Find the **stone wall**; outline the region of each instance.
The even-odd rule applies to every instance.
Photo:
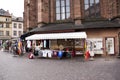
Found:
[[[52,23],[56,22],[55,5],[55,0],[30,0],[30,2],[28,5],[27,1],[29,0],[24,0],[25,3],[24,8],[24,26],[25,30],[29,28],[33,28],[41,24],[48,23]],[[115,16],[119,15],[120,10],[119,9],[120,5],[119,7],[120,3],[119,0],[99,0],[101,1],[100,3],[101,7],[100,5],[101,10],[100,8],[102,18],[110,19]],[[71,9],[70,9],[71,11],[70,16],[71,14],[70,18],[73,22],[74,20],[76,24],[81,24],[81,19],[84,19],[84,0],[70,0],[71,4],[70,7],[71,5]]]

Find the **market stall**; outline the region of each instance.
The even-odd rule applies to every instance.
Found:
[[[39,44],[39,49],[41,50],[44,57],[48,57],[48,56],[52,57],[53,56],[55,52],[53,51],[57,51],[58,55],[60,53],[62,53],[62,57],[63,55],[65,56],[69,56],[67,55],[69,54],[65,55],[66,53],[70,53],[72,55],[83,54],[85,50],[85,47],[86,43],[85,45],[86,39],[87,37],[86,32],[71,32],[67,33],[52,33],[40,34],[36,34],[26,37],[26,40],[32,41],[36,41],[35,46],[38,46]],[[45,52],[47,51],[50,53]],[[60,52],[61,51],[63,52]]]

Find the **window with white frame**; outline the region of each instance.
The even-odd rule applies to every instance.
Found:
[[[23,31],[18,31],[18,35],[21,36],[22,32]]]
[[[4,32],[2,31],[0,31],[0,36],[3,36],[4,34]]]
[[[20,30],[22,28],[22,24],[20,24],[18,26]]]
[[[16,36],[17,36],[17,31],[13,31],[13,35]]]
[[[6,36],[10,36],[10,32],[8,31],[6,31]]]
[[[10,24],[8,23],[6,23],[6,28],[9,28],[10,26]]]
[[[0,23],[0,28],[3,28],[3,24]]]
[[[14,28],[17,28],[17,23],[12,24],[14,25]]]

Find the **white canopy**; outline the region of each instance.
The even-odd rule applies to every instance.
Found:
[[[74,39],[83,38],[87,38],[86,32],[72,32],[68,33],[55,33],[41,34],[36,34],[26,37],[26,40],[37,40],[50,39]]]

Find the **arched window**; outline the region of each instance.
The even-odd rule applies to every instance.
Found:
[[[86,18],[96,18],[100,17],[100,0],[84,0],[84,13]]]
[[[70,0],[56,0],[56,20],[64,20],[70,18]]]

